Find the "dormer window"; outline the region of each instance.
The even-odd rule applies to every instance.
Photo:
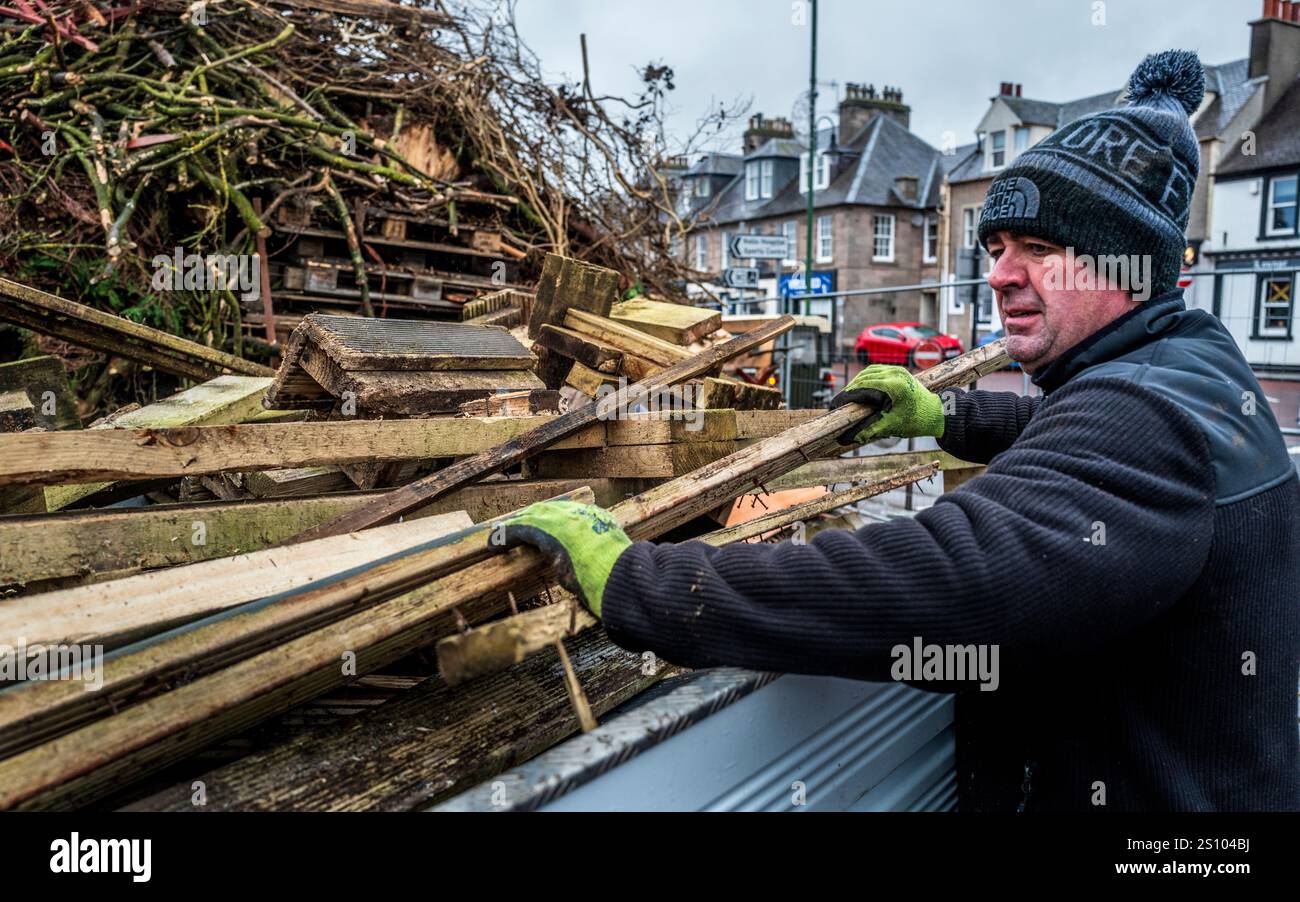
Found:
[[[814,190],[824,190],[829,187],[831,172],[831,162],[830,155],[824,151],[818,151],[814,172]],[[801,193],[807,194],[807,186],[808,152],[800,155],[800,177]]]
[[[1029,145],[1030,129],[1026,126],[1017,126],[1014,130],[1014,150],[1017,155],[1028,149]]]
[[[769,159],[747,162],[745,173],[745,201],[751,201],[771,198],[773,189],[773,171],[774,161]]]
[[[999,131],[991,134],[991,146],[990,167],[996,169],[1001,168],[1005,165],[1006,159],[1006,131]]]
[[[695,179],[694,190],[694,196],[700,198],[706,198],[710,196],[711,190],[711,184],[709,178],[704,177]]]

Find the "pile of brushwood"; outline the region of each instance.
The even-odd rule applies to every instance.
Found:
[[[674,73],[665,65],[646,65],[638,95],[628,98],[595,95],[589,81],[549,84],[516,30],[512,0],[402,5],[391,0],[71,0],[16,0],[0,9],[0,273],[237,354],[243,352],[238,298],[230,291],[152,291],[154,256],[184,252],[249,254],[280,205],[306,197],[351,238],[359,282],[365,264],[350,217],[358,202],[499,229],[525,255],[524,275],[534,276],[546,251],[564,254],[615,268],[633,292],[643,288],[665,298],[680,294],[692,275],[677,249],[684,231],[664,161],[744,110],[719,110],[703,122],[697,135],[669,148],[661,124]],[[130,379],[129,369],[85,366],[81,380]],[[420,159],[405,157],[403,135],[422,134]],[[136,394],[156,395],[137,375]]]

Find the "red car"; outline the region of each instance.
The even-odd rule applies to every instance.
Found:
[[[932,340],[942,348],[943,360],[958,356],[964,352],[961,342],[954,337],[941,333],[929,326],[914,322],[892,322],[873,325],[862,330],[855,344],[855,350],[858,361],[863,364],[890,364],[914,367],[916,363],[913,355],[917,346],[923,341]]]

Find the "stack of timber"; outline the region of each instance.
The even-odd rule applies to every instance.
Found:
[[[647,675],[639,655],[619,649],[558,585],[545,557],[530,548],[503,549],[491,541],[497,520],[539,500],[563,498],[604,505],[637,540],[783,541],[796,529],[848,528],[858,500],[935,474],[966,479],[979,468],[936,452],[847,457],[835,438],[873,412],[859,405],[826,411],[784,410],[719,374],[723,365],[782,335],[794,324],[786,317],[721,341],[714,313],[620,300],[617,274],[577,261],[550,256],[535,293],[502,292],[471,319],[511,311],[515,326],[304,314],[275,374],[220,374],[152,405],[121,411],[86,428],[57,405],[59,373],[37,358],[0,370],[0,395],[11,400],[19,428],[0,438],[0,645],[16,649],[0,670],[0,809],[132,808],[190,810],[409,810],[441,801],[596,724],[607,712],[679,670],[669,665]],[[960,384],[1001,365],[1000,343],[930,369],[920,378],[934,388]],[[56,678],[17,666],[17,656],[39,648],[64,648]],[[716,517],[746,497],[763,513],[720,525]],[[583,392],[578,365],[615,381],[608,391]],[[196,804],[192,781],[203,780],[207,796]],[[689,407],[659,403],[666,397],[691,397]],[[90,668],[94,649],[112,653]]]

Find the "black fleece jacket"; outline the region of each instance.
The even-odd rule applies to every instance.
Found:
[[[1263,392],[1230,337],[1213,316],[1185,308],[1179,292],[1145,303],[1076,347],[1035,377],[1044,398],[978,391],[959,393],[940,445],[960,458],[989,465],[987,471],[916,516],[848,531],[822,531],[807,545],[634,544],[619,558],[604,592],[602,617],[618,644],[691,667],[730,665],[773,671],[891,681],[898,645],[998,646],[998,689],[980,692],[978,683],[908,682],[922,689],[957,692],[959,806],[964,810],[1300,810],[1300,752],[1296,716],[1297,673],[1300,669],[1300,486]]]

